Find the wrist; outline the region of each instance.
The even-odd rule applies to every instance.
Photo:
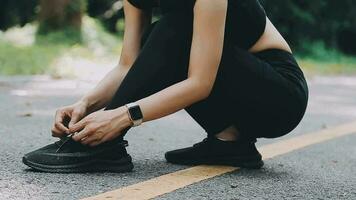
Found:
[[[125,105],[126,109],[127,107],[127,112],[133,124],[133,126],[138,126],[142,124],[143,120],[143,115],[139,105],[135,102],[132,102]]]
[[[84,107],[88,108],[89,106],[89,101],[86,99],[81,99],[76,103]]]
[[[122,128],[130,127],[128,126],[133,126],[133,122],[130,117],[128,111],[127,107],[126,106],[122,106],[118,108],[113,111],[118,114],[116,115],[120,122],[120,124],[122,124],[125,126]]]
[[[86,110],[88,110],[90,112],[96,111],[96,109],[94,107],[95,104],[87,98],[83,97],[85,98],[82,98],[81,101],[80,99],[78,103],[82,106],[86,108]]]

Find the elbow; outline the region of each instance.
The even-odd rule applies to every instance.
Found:
[[[199,92],[201,99],[204,99],[210,96],[212,90],[212,86],[208,85],[204,85],[199,88],[200,92]]]
[[[213,88],[213,84],[200,82],[201,81],[198,81],[194,84],[195,86],[193,90],[193,93],[197,95],[198,100],[202,100],[210,96],[211,93]]]

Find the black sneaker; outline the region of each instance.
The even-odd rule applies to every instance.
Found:
[[[118,172],[127,172],[132,170],[133,166],[131,157],[127,152],[125,148],[127,145],[127,141],[120,140],[120,141],[115,140],[93,147],[85,146],[80,143],[75,141],[70,137],[66,137],[58,141],[27,154],[23,158],[23,163],[32,168],[39,171],[64,173],[83,172],[97,172],[101,171]]]
[[[176,164],[191,165],[198,165],[202,164],[215,165],[226,165],[246,168],[257,169],[261,168],[263,165],[262,157],[256,148],[255,143],[256,141],[243,142],[237,141],[223,141],[218,139],[214,137],[209,137],[191,147],[170,151],[165,153],[165,157],[168,162]]]

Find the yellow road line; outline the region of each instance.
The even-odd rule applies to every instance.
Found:
[[[239,168],[226,166],[210,166],[200,165],[157,177],[152,179],[104,193],[84,199],[87,200],[116,199],[134,199],[151,199],[195,183],[236,170]],[[356,132],[356,121],[354,122],[315,132],[295,137],[260,147],[259,149],[265,160],[308,146],[351,134]]]

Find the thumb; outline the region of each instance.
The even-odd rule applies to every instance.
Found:
[[[71,119],[69,123],[68,128],[72,128],[74,125],[75,124],[79,121],[79,115],[75,114],[71,117]]]

